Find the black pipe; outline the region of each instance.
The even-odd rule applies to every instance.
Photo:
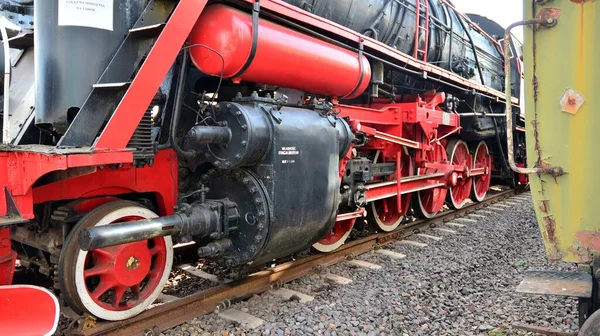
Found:
[[[187,206],[186,209],[172,215],[168,216],[136,221],[117,223],[109,225],[93,227],[81,230],[79,234],[79,244],[81,249],[85,251],[151,239],[172,235],[175,236],[184,236],[205,237],[220,229],[222,216],[217,207],[209,204],[199,204],[192,206]]]
[[[80,248],[85,251],[117,245],[172,235],[176,234],[180,231],[180,227],[182,223],[181,217],[177,215],[162,217],[153,219],[119,223],[82,230],[79,237]]]
[[[480,76],[481,84],[485,86],[485,81],[483,76],[483,72],[481,66],[478,56],[477,48],[471,35],[470,29],[469,29],[465,26],[465,22],[459,17],[458,20],[461,25],[466,33],[471,44],[473,50],[474,60],[477,66],[477,69]]]
[[[509,174],[511,171],[510,166],[505,155],[503,147],[503,142],[501,141],[500,134],[496,119],[492,118],[492,119],[494,126],[496,138],[500,151],[501,157],[504,164],[503,170],[503,172],[505,168],[506,169]]]
[[[176,93],[174,106],[169,137],[170,144],[177,154],[181,157],[186,160],[195,158],[196,153],[193,151],[184,151],[178,144],[176,137],[179,121],[184,99],[184,92],[189,69],[189,56],[187,50],[183,51],[179,76],[177,83]]]
[[[231,141],[232,135],[231,129],[229,127],[213,126],[195,126],[190,129],[186,138],[197,145],[202,144],[228,143]]]

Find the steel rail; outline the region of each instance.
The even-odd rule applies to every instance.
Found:
[[[270,269],[257,272],[245,278],[217,286],[150,309],[139,315],[124,321],[110,322],[96,322],[89,316],[83,324],[83,328],[73,332],[74,335],[89,336],[109,335],[124,336],[136,335],[157,336],[161,332],[175,327],[202,315],[208,314],[218,309],[227,308],[232,302],[236,302],[267,291],[315,272],[319,273],[327,267],[355,257],[389,243],[406,238],[427,228],[435,227],[437,223],[442,223],[483,208],[489,204],[497,202],[516,194],[517,192],[511,189],[488,197],[484,201],[470,205],[462,209],[442,213],[432,219],[415,221],[407,224],[390,233],[377,233],[364,238],[349,242],[336,251],[325,254],[317,254],[298,260],[281,264]]]

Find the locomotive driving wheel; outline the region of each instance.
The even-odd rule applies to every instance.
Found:
[[[65,301],[76,311],[87,312],[101,319],[114,321],[130,318],[140,313],[156,300],[168,279],[171,270],[173,254],[172,240],[169,236],[94,250],[86,252],[79,248],[79,233],[81,229],[121,222],[155,218],[156,214],[148,209],[130,201],[115,201],[100,206],[90,212],[80,220],[71,231],[65,241],[59,260],[59,277],[61,293]]]
[[[485,174],[473,176],[471,198],[479,202],[484,200],[490,187],[491,181],[492,158],[489,152],[487,144],[482,140],[477,146],[474,152],[473,159],[473,169],[485,168]]]
[[[467,145],[463,140],[453,140],[448,143],[447,147],[448,159],[452,165],[459,166],[466,166],[467,170],[461,174],[458,174],[457,185],[450,188],[447,199],[449,206],[453,209],[462,209],[467,203],[471,192],[473,181],[469,173],[473,166],[473,162]]]
[[[440,211],[441,211],[444,205],[448,189],[444,186],[434,188],[420,191],[417,192],[417,196],[413,200],[413,208],[417,217],[427,219],[432,218]],[[445,148],[440,144],[433,144],[434,149],[426,154],[429,163],[445,163],[447,156]],[[418,168],[418,175],[428,175],[438,173],[438,169],[432,168]]]
[[[401,224],[405,216],[409,212],[412,194],[406,194],[401,196],[401,208],[398,209],[397,196],[387,198],[371,202],[368,206],[367,220],[371,227],[377,230],[385,232],[390,232],[394,230]],[[403,147],[404,154],[401,159],[401,176],[405,177],[413,175],[414,169],[412,159],[409,154],[407,148]],[[379,150],[375,156],[373,163],[386,163]],[[387,177],[385,180],[396,180],[395,174]]]
[[[327,253],[335,250],[342,246],[349,236],[354,226],[356,219],[354,218],[336,222],[333,229],[328,233],[326,237],[313,244],[313,248],[319,252]]]

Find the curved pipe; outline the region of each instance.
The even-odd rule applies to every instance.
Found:
[[[195,152],[191,151],[184,151],[179,145],[177,141],[176,136],[178,125],[183,103],[185,86],[189,69],[189,56],[187,50],[184,50],[182,57],[181,67],[177,84],[176,94],[173,114],[172,116],[171,127],[169,137],[169,141],[172,147],[178,155],[187,160],[195,157]]]
[[[508,159],[510,167],[513,171],[519,174],[550,174],[554,176],[561,176],[565,171],[560,167],[534,168],[521,168],[516,166],[514,155],[513,119],[513,113],[511,101],[512,96],[511,73],[511,50],[510,46],[511,36],[511,30],[518,26],[533,25],[541,25],[546,27],[550,27],[556,24],[557,19],[535,19],[531,20],[527,20],[514,23],[507,27],[505,31],[504,44],[505,87],[506,103],[506,113],[507,123],[506,121],[507,135]]]

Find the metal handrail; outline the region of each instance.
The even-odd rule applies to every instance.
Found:
[[[551,27],[557,24],[557,19],[551,18],[549,19],[536,19],[521,21],[512,24],[506,28],[504,41],[505,79],[505,93],[507,101],[506,106],[506,124],[507,136],[508,158],[510,168],[515,172],[519,174],[550,174],[554,176],[559,176],[564,174],[564,170],[560,167],[521,168],[516,166],[514,155],[513,119],[513,113],[511,101],[512,96],[511,73],[511,50],[510,46],[511,36],[511,30],[518,26],[535,25],[540,25],[546,27]]]
[[[3,144],[9,144],[11,140],[10,131],[9,116],[10,86],[11,66],[10,51],[10,47],[7,29],[6,25],[0,21],[0,32],[4,49],[4,96],[3,107],[4,111],[3,120],[3,134],[2,138],[3,140]]]

